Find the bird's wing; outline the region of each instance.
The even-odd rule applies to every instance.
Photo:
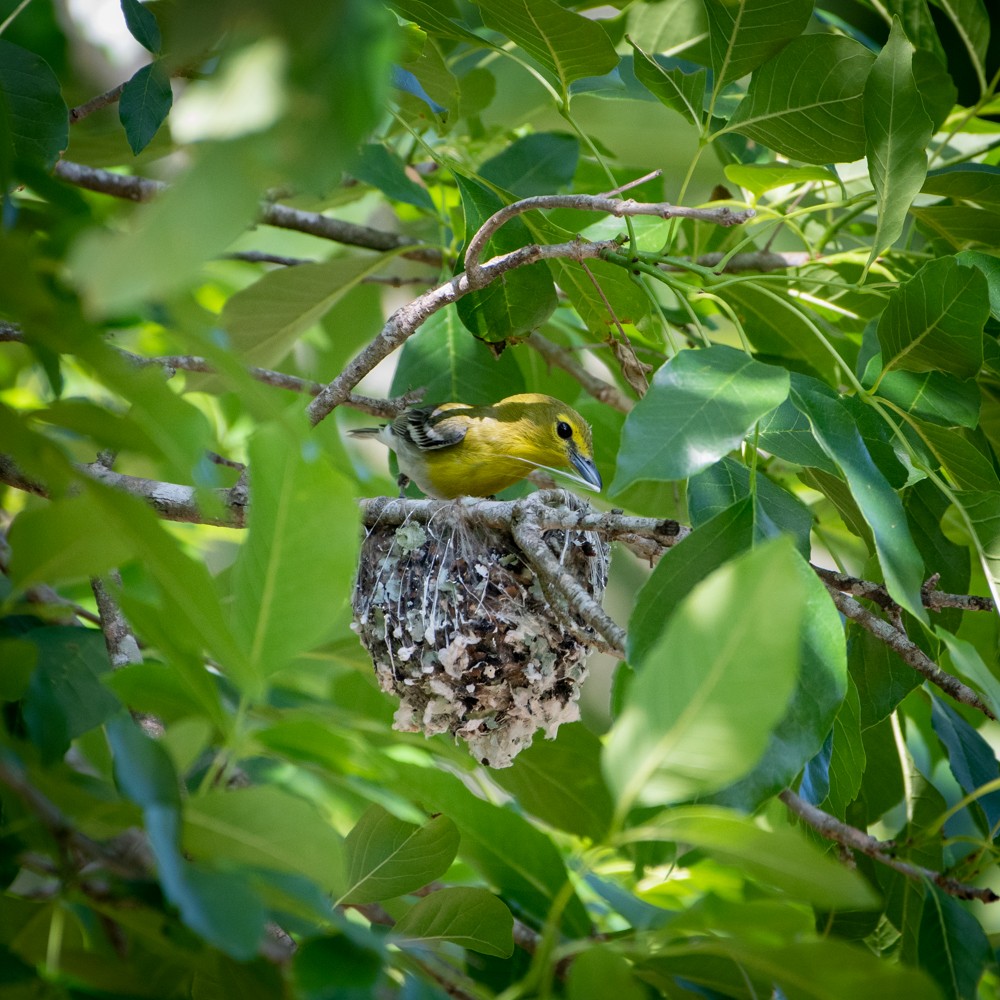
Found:
[[[418,448],[425,450],[438,449],[454,445],[463,440],[469,428],[470,417],[463,413],[447,414],[447,410],[456,409],[464,410],[469,409],[462,403],[447,403],[437,407],[417,408],[406,411],[393,422],[393,432],[409,441]]]

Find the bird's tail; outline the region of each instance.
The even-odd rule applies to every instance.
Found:
[[[377,436],[382,429],[381,427],[363,427],[359,428],[351,429],[348,432],[350,435],[360,437]]]

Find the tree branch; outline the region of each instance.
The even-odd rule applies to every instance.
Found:
[[[743,224],[757,214],[751,209],[737,212],[725,206],[717,208],[703,209],[675,206],[664,202],[646,203],[597,195],[572,194],[568,195],[542,195],[523,199],[505,206],[491,216],[470,240],[465,255],[465,270],[474,284],[479,287],[480,259],[488,241],[508,220],[530,211],[565,208],[603,213],[617,217],[648,215],[664,219],[677,218],[692,218],[726,227]]]
[[[535,330],[530,335],[525,342],[539,353],[549,364],[565,371],[578,381],[584,390],[595,399],[612,407],[620,412],[629,413],[634,406],[634,401],[622,393],[616,386],[601,379],[587,371],[585,367],[576,360],[568,350],[556,344]]]
[[[918,646],[897,628],[867,609],[852,597],[841,592],[831,585],[826,586],[833,600],[841,614],[857,623],[899,655],[901,659],[923,676],[957,701],[975,708],[991,719],[997,718],[975,691],[953,676],[944,671]]]
[[[778,796],[789,809],[822,836],[866,855],[911,879],[919,881],[929,880],[949,894],[958,898],[970,900],[977,899],[985,903],[997,902],[1000,898],[992,889],[970,886],[944,874],[895,858],[893,844],[880,841],[856,828],[848,825],[804,800],[790,789],[785,789]]]
[[[607,251],[620,249],[619,241],[613,240],[591,243],[578,239],[567,243],[541,246],[531,245],[493,259],[480,267],[476,285],[471,280],[467,273],[463,273],[417,297],[394,312],[378,334],[309,405],[307,411],[312,422],[316,424],[349,398],[352,389],[380,362],[405,342],[430,316],[469,293],[512,270],[545,259],[567,258],[572,260],[595,259]]]
[[[397,233],[388,232],[339,220],[317,213],[307,212],[272,203],[264,203],[258,221],[267,225],[302,232],[339,243],[385,252],[402,250],[401,256],[435,266],[442,265],[443,257],[438,249],[428,246],[420,246],[419,242]],[[54,175],[68,183],[93,191],[136,202],[148,202],[167,189],[167,183],[134,176],[128,176],[90,167],[70,161],[63,160],[56,163]]]
[[[813,566],[814,570],[828,586],[857,597],[869,598],[885,609],[895,604],[884,585],[844,574],[820,567]],[[963,610],[996,611],[996,606],[991,598],[973,595],[961,595],[947,593],[934,589],[939,578],[936,574],[929,580],[922,593],[923,605],[931,610],[940,610],[944,608],[957,608]]]

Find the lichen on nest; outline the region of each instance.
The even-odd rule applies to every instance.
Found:
[[[457,501],[423,524],[411,520],[398,527],[378,524],[368,529],[361,551],[354,595],[355,629],[372,657],[381,689],[400,698],[393,728],[432,735],[447,732],[465,740],[472,755],[486,766],[507,767],[541,727],[553,739],[560,724],[578,719],[578,699],[590,649],[586,639],[595,634],[564,602],[550,603],[526,553],[521,552],[510,533],[476,524],[474,506]],[[566,572],[599,601],[606,585],[610,546],[594,532],[549,530],[543,539]],[[560,501],[575,510],[586,508],[585,502],[566,492]]]

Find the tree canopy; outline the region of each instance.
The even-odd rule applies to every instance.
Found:
[[[0,997],[396,998],[455,997],[993,998],[999,994],[996,841],[1000,829],[1000,57],[985,0],[565,0],[300,0],[120,0],[99,14],[45,0],[0,5]],[[478,503],[398,498],[386,454],[346,436],[418,403],[488,404],[523,391],[555,395],[589,420],[605,491],[581,504],[543,475]],[[520,673],[503,692],[539,730],[508,757],[469,752],[513,722],[472,693],[495,678],[502,646]],[[469,594],[481,647],[440,626]],[[485,601],[490,587],[531,605],[529,621]],[[110,53],[95,30],[114,19],[126,44]],[[489,539],[474,557],[447,547],[460,537]],[[543,680],[566,714],[539,715]],[[583,653],[602,652],[583,681]]]

